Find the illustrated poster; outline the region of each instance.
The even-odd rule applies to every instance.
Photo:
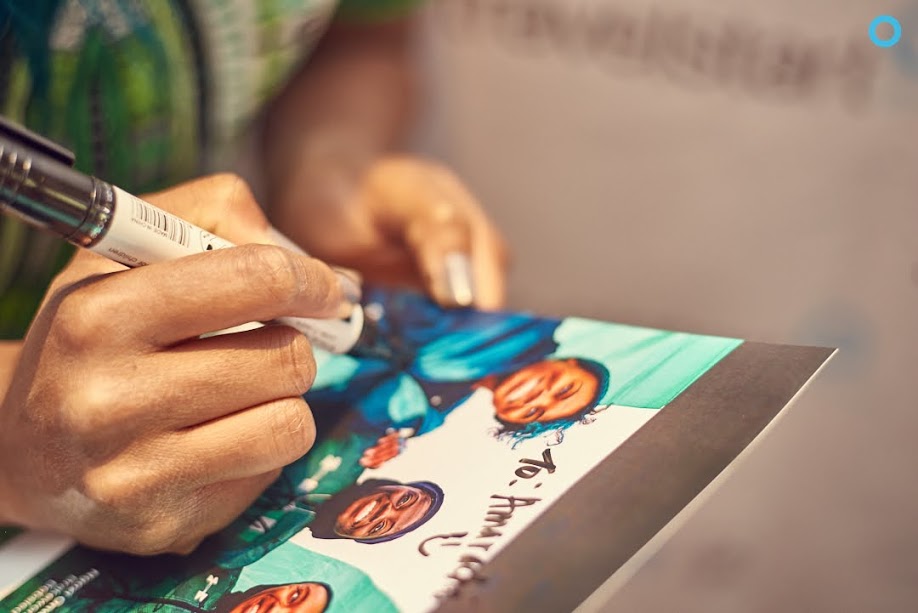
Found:
[[[442,310],[419,295],[370,290],[365,298],[366,310],[395,351],[389,360],[318,354],[318,377],[307,397],[319,430],[314,448],[290,467],[241,518],[185,557],[136,558],[73,547],[0,600],[0,610],[16,613],[48,613],[52,611],[230,611],[236,613],[339,611],[431,611],[468,582],[478,581],[480,569],[552,505],[563,504],[566,491],[740,344],[740,340],[656,330],[574,318],[548,319],[522,314]]]

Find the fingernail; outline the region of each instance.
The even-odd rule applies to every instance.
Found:
[[[355,305],[360,302],[362,295],[359,274],[348,269],[335,267],[330,267],[337,275],[344,301],[339,308],[337,315],[341,318],[349,318]],[[299,254],[308,256],[308,253],[274,227],[271,227],[268,232],[268,238],[275,245],[289,250]]]
[[[341,293],[341,302],[337,312],[337,318],[346,319],[350,318],[354,310],[360,303],[360,288],[348,277],[337,270],[333,269],[336,275],[339,285],[339,289]]]
[[[474,302],[474,287],[470,257],[462,252],[453,252],[446,255],[444,262],[447,285],[450,296],[455,304],[461,307],[470,307]]]
[[[361,279],[358,273],[349,269],[337,267],[331,267],[338,277],[342,293],[351,303],[360,303],[362,296]]]
[[[342,296],[342,303],[338,313],[339,318],[346,319],[351,316],[355,307],[360,303],[361,295],[361,287],[347,271],[333,267],[332,269],[335,273],[338,280],[339,286]]]

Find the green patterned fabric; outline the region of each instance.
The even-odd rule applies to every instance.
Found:
[[[343,18],[361,21],[372,20],[385,20],[404,17],[409,14],[423,2],[423,0],[390,0],[386,1],[372,0],[342,0],[338,15]]]
[[[64,144],[76,153],[78,167],[136,193],[154,191],[201,174],[228,168],[241,132],[264,101],[278,90],[304,55],[316,45],[339,6],[337,0],[0,0],[0,113]],[[49,282],[73,252],[69,246],[7,218],[0,218],[0,339],[21,338]],[[406,13],[418,0],[345,0],[340,8],[343,18],[364,20],[387,19]]]

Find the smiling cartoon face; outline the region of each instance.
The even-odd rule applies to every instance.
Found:
[[[596,374],[585,368],[575,359],[546,360],[528,366],[510,375],[493,388],[493,400],[496,416],[505,423],[522,425],[534,422],[549,422],[570,417],[584,410],[595,402],[599,389],[600,383]]]
[[[328,589],[324,585],[317,583],[300,583],[271,587],[255,594],[232,609],[230,613],[321,613],[327,606],[329,599]]]
[[[356,500],[338,515],[335,527],[335,533],[345,538],[356,539],[373,539],[400,534],[409,530],[424,519],[433,502],[433,496],[424,489],[407,485],[387,485],[379,487],[371,493]]]

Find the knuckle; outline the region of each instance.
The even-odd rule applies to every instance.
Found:
[[[131,542],[131,553],[135,555],[151,556],[169,553],[182,553],[190,538],[183,529],[183,525],[180,519],[171,514],[159,514],[156,518],[149,521],[139,528]]]
[[[69,351],[80,352],[97,343],[110,332],[110,314],[108,310],[109,301],[106,295],[98,290],[80,289],[75,289],[61,298],[54,320],[54,328],[56,337]]]
[[[82,494],[95,505],[111,511],[122,513],[130,512],[142,503],[144,488],[141,482],[125,472],[109,466],[102,466],[90,470],[84,475],[82,485]]]
[[[71,391],[67,400],[63,414],[68,431],[79,439],[95,439],[104,434],[108,429],[109,424],[117,421],[117,408],[120,394],[116,390],[117,384],[105,377],[97,375],[81,379],[81,384]]]
[[[311,344],[306,336],[295,330],[286,326],[278,326],[276,330],[274,340],[280,363],[280,371],[286,374],[290,381],[291,392],[302,396],[310,389],[315,380],[317,368]]]
[[[81,491],[84,496],[100,514],[108,518],[111,526],[119,533],[122,541],[118,548],[130,554],[147,556],[175,552],[175,543],[189,539],[189,534],[183,528],[183,513],[172,513],[162,510],[170,506],[164,502],[170,498],[162,487],[162,481],[147,471],[140,472],[108,465],[92,469],[83,476]]]
[[[306,454],[312,446],[315,439],[315,425],[310,411],[305,402],[299,399],[286,399],[278,402],[272,407],[269,434],[276,461],[281,465],[289,464]]]
[[[239,256],[239,273],[247,280],[256,284],[258,290],[268,299],[281,304],[292,304],[300,295],[303,285],[301,271],[302,267],[292,253],[277,247],[251,244],[238,247],[236,251]]]

